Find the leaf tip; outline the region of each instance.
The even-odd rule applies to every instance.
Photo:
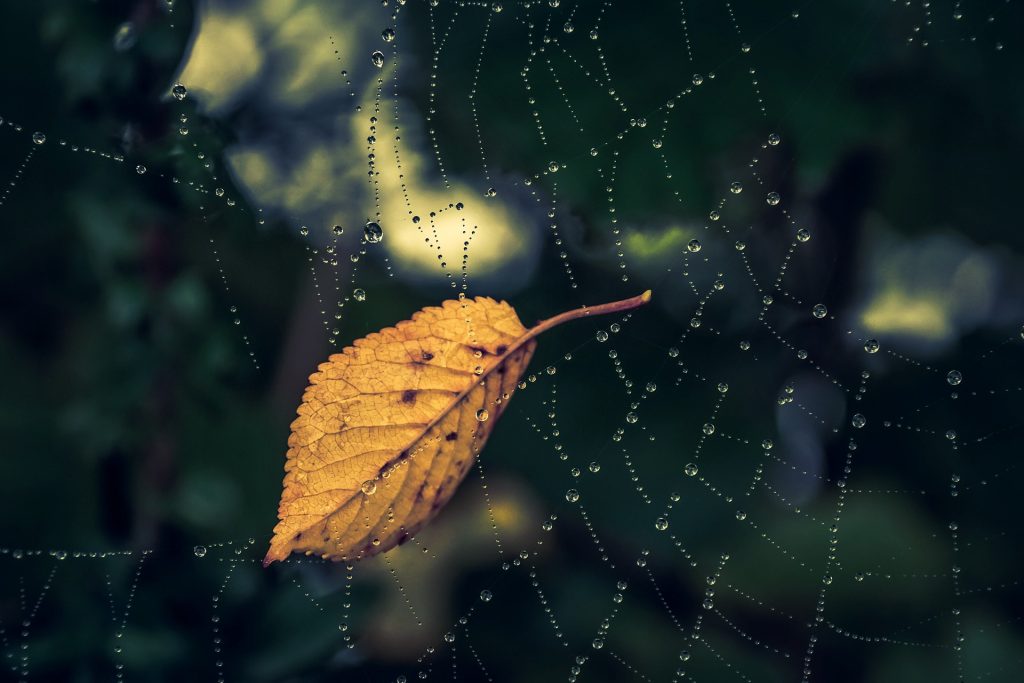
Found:
[[[280,552],[275,552],[274,548],[268,549],[268,551],[262,562],[262,567],[267,568],[271,564],[276,561],[280,561],[284,559],[284,558]]]

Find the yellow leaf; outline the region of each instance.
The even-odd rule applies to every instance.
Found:
[[[323,363],[311,377],[289,439],[279,517],[264,566],[298,551],[332,560],[353,561],[389,550],[416,533],[447,503],[484,445],[533,355],[538,334],[571,319],[629,310],[650,301],[650,290],[632,299],[568,311],[526,330],[511,305],[485,298],[446,301],[413,314],[412,318],[359,340]]]

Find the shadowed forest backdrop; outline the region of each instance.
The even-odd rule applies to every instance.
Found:
[[[1017,192],[1024,182],[1023,6],[1013,0],[905,2],[517,2],[261,0],[94,2],[46,0],[0,8],[0,411],[2,523],[0,538],[0,677],[4,680],[495,680],[1013,681],[1024,660],[1019,512],[1024,306],[1024,241]],[[632,296],[651,287],[654,302],[625,319],[578,322],[542,337],[527,388],[516,395],[475,469],[447,508],[413,543],[354,568],[297,557],[265,571],[259,565],[276,518],[288,432],[308,376],[333,350],[461,292],[507,298],[526,325],[569,308]],[[366,221],[383,227],[380,244],[364,240]]]

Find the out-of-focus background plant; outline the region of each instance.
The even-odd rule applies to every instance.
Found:
[[[774,3],[506,3],[230,0],[190,3],[44,1],[3,6],[0,150],[4,188],[0,250],[0,489],[4,502],[0,594],[4,678],[36,680],[329,680],[388,680],[422,671],[446,680],[503,680],[588,680],[671,679],[681,665],[696,680],[793,680],[799,675],[822,582],[829,586],[812,681],[1014,680],[1022,649],[1018,503],[1024,274],[1017,188],[1024,182],[1019,2],[891,4],[844,0],[783,8]],[[348,590],[345,567],[296,562],[264,573],[257,565],[275,518],[287,432],[307,376],[331,350],[463,290],[509,298],[527,324],[558,311],[655,288],[655,300],[603,345],[586,324],[552,333],[534,363],[540,379],[516,398],[484,455],[489,507],[473,475],[438,521],[389,561],[360,564]],[[853,414],[867,413],[837,533],[838,565],[824,568]],[[723,380],[730,390],[702,451],[701,476],[723,495],[683,475]],[[770,288],[797,226],[812,232],[791,257],[782,292]],[[713,600],[720,613],[703,609],[707,580],[725,552],[730,556]],[[614,432],[650,380],[657,385],[620,442]],[[679,490],[668,537],[653,524],[671,492]],[[695,307],[717,279],[725,285],[694,327]],[[419,658],[454,631],[458,653]],[[380,245],[360,242],[368,219],[385,229]],[[709,215],[738,180],[743,186],[715,221]],[[581,489],[588,516],[564,500],[569,487]],[[704,641],[687,640],[695,617],[705,613]],[[885,389],[858,394],[863,369]],[[766,466],[753,496],[744,496],[760,457]],[[611,610],[618,609],[601,649],[592,646]],[[793,223],[763,198],[776,190]],[[630,586],[620,608],[613,599],[619,579]],[[816,302],[828,304],[826,323],[809,313]],[[877,339],[884,352],[865,354],[865,338]],[[949,387],[948,370],[963,371],[963,385]],[[952,450],[948,429],[969,445]],[[468,629],[456,622],[473,605]]]

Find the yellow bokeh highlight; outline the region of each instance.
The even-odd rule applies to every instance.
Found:
[[[861,314],[861,324],[870,332],[881,334],[908,334],[936,339],[945,337],[953,330],[950,324],[948,303],[938,292],[926,295],[911,295],[894,287],[883,292],[871,302]]]

